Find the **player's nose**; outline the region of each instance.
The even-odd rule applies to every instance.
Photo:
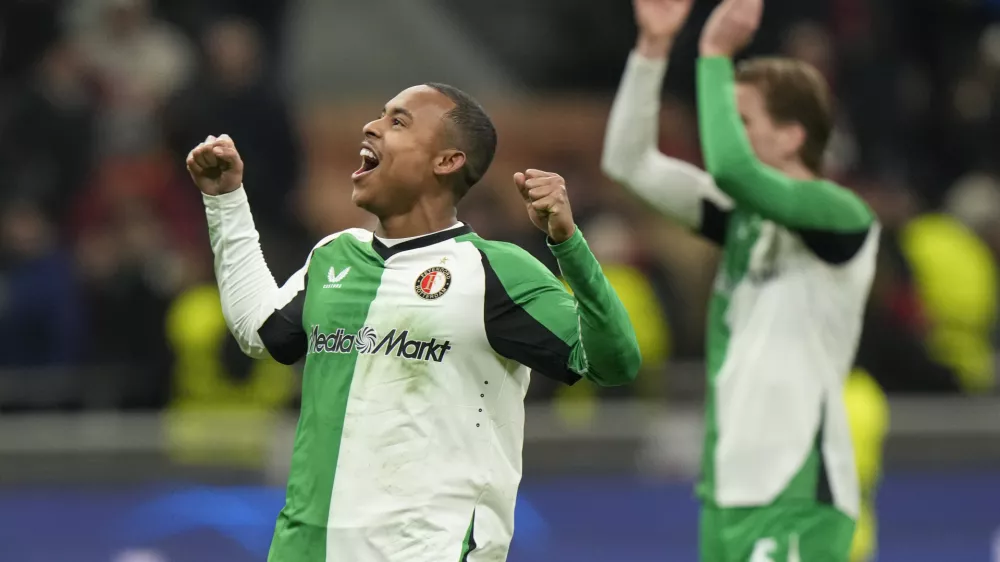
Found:
[[[379,121],[375,120],[368,123],[363,127],[363,132],[366,138],[380,138],[381,134],[378,128]]]

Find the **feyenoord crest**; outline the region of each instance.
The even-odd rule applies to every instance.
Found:
[[[420,274],[416,280],[414,287],[416,294],[422,298],[429,300],[437,299],[446,293],[450,286],[451,280],[451,275],[448,269],[441,267],[433,267]]]

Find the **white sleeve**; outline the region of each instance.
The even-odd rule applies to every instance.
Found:
[[[701,229],[706,202],[722,212],[733,208],[732,200],[719,190],[708,173],[688,163],[662,154],[657,147],[661,88],[667,65],[666,60],[651,60],[633,52],[629,57],[623,77],[612,107],[606,132],[602,160],[602,169],[609,177],[625,186],[662,213],[694,230]]]
[[[308,265],[292,275],[283,287],[279,288],[264,259],[245,191],[242,186],[235,191],[217,196],[203,195],[211,244],[214,255],[214,268],[220,292],[223,312],[228,327],[244,352],[254,358],[266,357],[268,353],[258,331],[264,323],[275,311],[283,308],[304,290],[304,279]]]

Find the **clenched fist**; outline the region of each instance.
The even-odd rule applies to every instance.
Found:
[[[244,165],[232,139],[224,134],[219,137],[210,136],[190,152],[186,160],[187,168],[196,186],[206,195],[215,196],[231,192],[239,188],[242,183]]]
[[[514,181],[525,202],[529,216],[533,224],[548,235],[549,239],[555,244],[565,242],[575,233],[576,227],[573,219],[564,179],[557,174],[532,169],[514,174]]]

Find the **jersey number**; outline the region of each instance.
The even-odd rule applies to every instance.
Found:
[[[772,538],[764,538],[758,540],[755,544],[750,558],[748,562],[775,562],[773,556],[778,547],[776,540]]]
[[[754,544],[754,549],[748,562],[777,562],[774,557],[778,548],[778,542],[773,538],[764,538],[759,540]],[[787,562],[801,562],[799,547],[799,537],[796,533],[789,537],[788,545]]]

